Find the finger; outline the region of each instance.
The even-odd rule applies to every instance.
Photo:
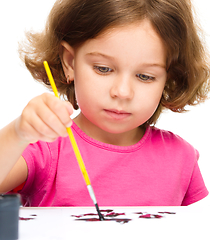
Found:
[[[32,143],[30,142],[35,142],[39,140],[39,133],[31,126],[29,122],[24,120],[22,114],[20,117],[16,119],[15,125],[15,129],[18,136],[22,141]]]
[[[27,133],[28,133],[26,137],[30,143],[34,143],[38,141],[51,142],[55,141],[58,137],[59,136],[55,135],[57,137],[49,137],[40,133],[40,132],[36,130],[38,129],[35,129],[32,125],[28,124],[28,129]]]
[[[70,117],[73,113],[74,111],[74,109],[72,105],[69,101],[63,101],[63,102],[66,107],[69,114]]]
[[[47,138],[47,141],[52,141],[62,135],[56,131],[53,127],[49,126],[48,121],[45,121],[44,118],[39,116],[40,115],[36,113],[31,115],[31,119],[29,121],[30,126],[35,130],[34,136],[38,137],[39,140],[46,141]],[[65,129],[64,127],[64,134],[66,137]]]
[[[72,124],[73,123],[71,118],[70,117],[70,116],[73,112],[73,108],[71,104],[68,102],[61,101],[61,100],[53,96],[49,97],[48,96],[45,100],[46,105],[50,108],[59,119],[64,126],[66,127],[70,127]]]
[[[38,140],[48,140],[55,139],[59,136],[67,136],[66,128],[59,118],[45,103],[43,99],[48,98],[52,99],[52,104],[55,99],[59,102],[61,101],[55,98],[54,96],[48,93],[49,94],[44,94],[35,98],[30,101],[24,109],[18,122],[19,122],[17,130],[18,134],[22,137],[22,139],[33,141]],[[69,106],[64,108],[67,110],[68,121],[71,120],[68,114],[71,110]]]
[[[40,109],[37,110],[37,115],[39,119],[39,121],[37,118],[36,123],[37,131],[38,131],[43,135],[47,137],[52,137],[52,138],[60,136],[67,136],[67,133],[65,125],[61,122],[59,118],[47,105],[43,105]]]
[[[20,117],[16,120],[15,128],[17,133],[20,138],[21,139],[29,143],[33,143],[38,141],[39,140],[50,142],[54,141],[57,137],[57,133],[56,135],[53,135],[51,132],[51,137],[44,136],[40,131],[40,129],[39,125],[43,124],[41,123],[39,123],[39,118],[36,119],[36,116],[34,117],[32,122],[28,121],[26,121]],[[33,123],[36,122],[36,124]],[[53,136],[55,137],[52,137]]]

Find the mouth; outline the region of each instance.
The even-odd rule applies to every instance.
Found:
[[[110,117],[113,119],[118,120],[122,120],[130,116],[132,114],[125,111],[121,111],[114,109],[104,109],[105,113]]]

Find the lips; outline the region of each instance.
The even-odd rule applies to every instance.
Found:
[[[106,109],[104,110],[107,115],[112,118],[116,120],[122,120],[130,116],[132,114],[125,111],[121,111],[113,109]]]

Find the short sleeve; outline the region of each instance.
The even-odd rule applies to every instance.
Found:
[[[36,143],[28,145],[28,147],[23,151],[22,155],[26,162],[28,169],[28,176],[25,184],[23,188],[20,192],[21,195],[26,198],[35,194],[41,189],[46,182],[49,174],[52,162],[51,159],[51,153],[48,144],[44,142],[36,142]]]
[[[198,165],[198,162],[196,161],[192,175],[190,183],[184,198],[182,204],[182,206],[186,206],[196,202],[206,197],[208,194],[209,193],[206,187],[202,176]]]

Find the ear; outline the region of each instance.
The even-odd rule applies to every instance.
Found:
[[[66,78],[69,76],[69,80],[72,81],[74,80],[74,50],[67,42],[63,41],[61,43],[60,53],[60,57],[62,64],[63,68]]]

